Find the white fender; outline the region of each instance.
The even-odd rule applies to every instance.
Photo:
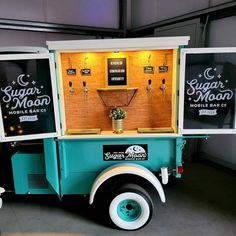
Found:
[[[1,194],[5,192],[5,189],[1,187],[0,188],[0,197],[1,195]]]
[[[1,194],[5,192],[5,189],[1,187],[0,188],[0,196],[2,195]],[[0,209],[2,206],[2,201],[1,197],[0,198]]]
[[[100,186],[106,181],[110,178],[122,174],[128,174],[135,175],[141,177],[142,177],[151,183],[155,188],[159,194],[160,198],[163,203],[166,201],[164,192],[162,186],[160,182],[153,173],[146,168],[140,165],[128,163],[123,163],[121,164],[117,164],[110,167],[101,172],[95,180],[90,193],[89,204],[92,204],[94,200],[95,195]]]

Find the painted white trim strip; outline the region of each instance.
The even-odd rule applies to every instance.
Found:
[[[76,50],[77,52],[82,51],[116,51],[123,50],[121,51],[128,50],[142,50],[140,49],[147,50],[156,49],[173,48],[177,48],[181,45],[187,45],[190,38],[188,35],[184,37],[161,37],[139,38],[117,39],[106,39],[84,40],[79,40],[57,41],[47,41],[46,43],[50,51],[51,50],[57,50],[66,51]]]
[[[48,49],[47,48],[39,47],[34,47],[24,46],[20,46],[16,47],[15,46],[11,47],[0,47],[0,53],[5,52],[14,52],[27,53],[25,52],[30,53],[49,53]]]

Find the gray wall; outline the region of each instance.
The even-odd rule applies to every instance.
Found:
[[[236,47],[236,16],[234,16],[225,18],[219,20],[211,21],[208,28],[208,36],[207,45],[210,47]]]
[[[222,3],[231,2],[228,0],[183,0],[179,1],[175,0],[131,0],[131,27],[137,27],[168,19],[188,13],[206,8],[210,6],[214,6]]]
[[[73,35],[67,34],[50,33],[34,32],[25,31],[7,30],[0,30],[0,47],[15,46],[29,46],[46,47],[46,41],[62,40],[66,40],[87,39],[92,38],[94,37],[88,36]]]
[[[102,0],[98,1],[94,0],[69,0],[65,1],[51,0],[0,0],[0,18],[20,20],[39,21],[41,22],[66,24],[87,26],[111,28],[119,28],[119,0]],[[46,46],[46,40],[52,40],[81,39],[92,38],[89,36],[84,36],[64,34],[52,33],[35,32],[11,30],[4,30],[0,29],[0,46]]]
[[[101,1],[93,0],[68,0],[66,1],[52,0],[0,0],[0,18],[16,19],[47,22],[53,23],[57,23],[70,24],[92,26],[96,27],[100,27],[119,28],[119,0],[99,0]]]

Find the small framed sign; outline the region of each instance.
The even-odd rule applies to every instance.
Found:
[[[82,76],[90,76],[91,74],[91,69],[87,68],[85,69],[81,69],[80,73],[81,73]]]
[[[152,66],[145,66],[144,69],[144,73],[150,74],[154,74],[154,67]]]
[[[167,73],[168,71],[168,66],[162,65],[164,66],[159,66],[159,73]]]
[[[76,69],[74,69],[70,68],[72,69],[67,69],[67,75],[76,75]]]
[[[108,86],[126,85],[127,85],[127,79],[126,62],[126,58],[108,58]]]

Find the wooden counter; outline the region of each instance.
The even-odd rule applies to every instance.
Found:
[[[170,138],[181,137],[182,135],[175,133],[139,133],[136,131],[125,131],[121,134],[115,134],[111,131],[103,131],[99,134],[91,134],[73,135],[65,135],[57,138],[60,139],[92,139],[107,138],[111,139],[128,138],[141,138],[145,137],[156,138],[164,138],[162,137]]]

